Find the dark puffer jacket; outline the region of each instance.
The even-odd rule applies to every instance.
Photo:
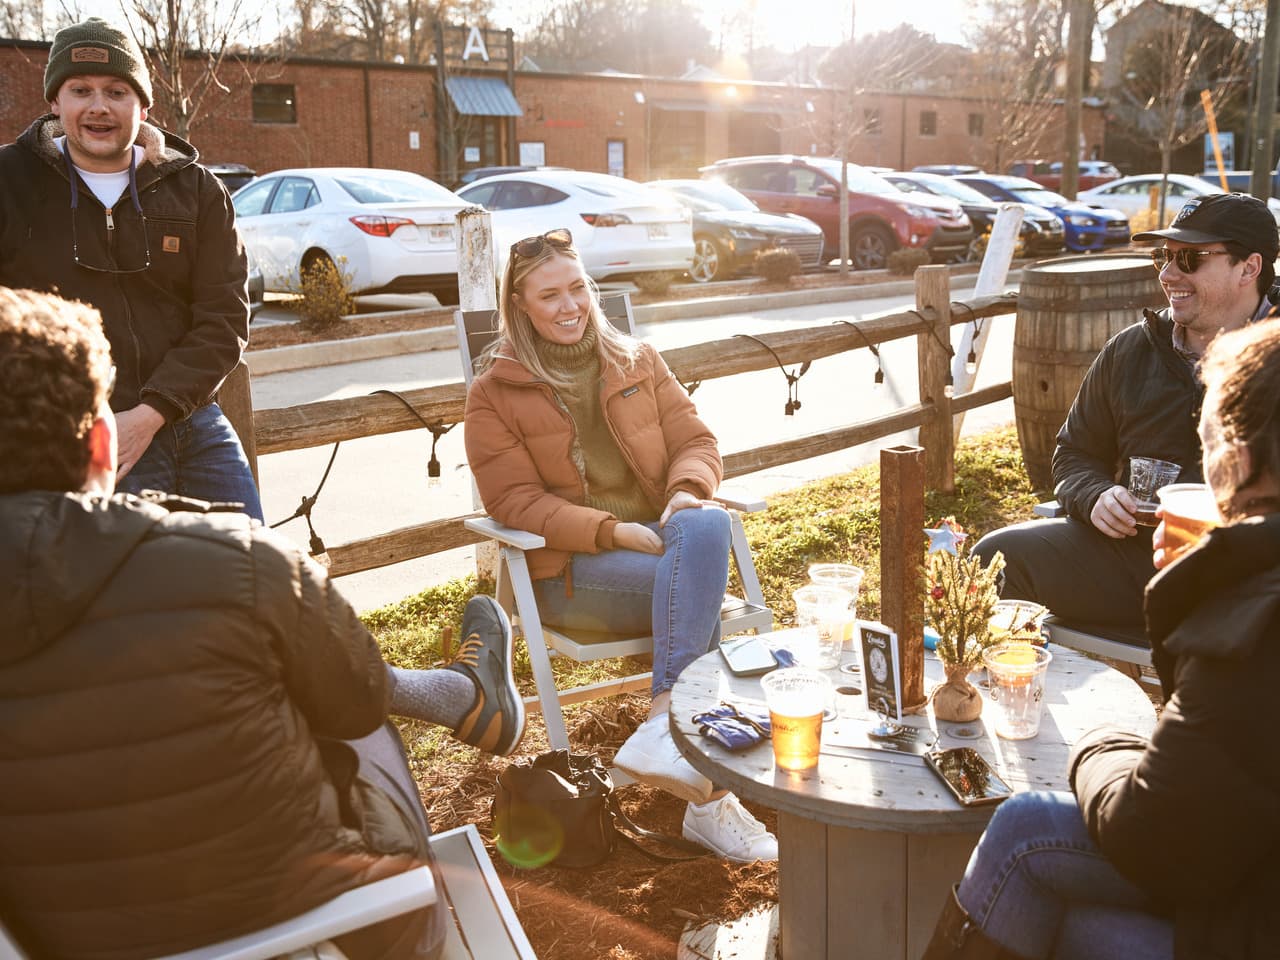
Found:
[[[286,919],[366,881],[401,872],[419,862],[411,855],[381,856],[369,848],[352,779],[354,752],[345,744],[317,739],[368,735],[387,717],[386,671],[375,643],[323,572],[290,544],[241,515],[174,512],[136,498],[34,492],[0,497],[0,880],[0,915],[33,957],[123,960],[186,950]],[[349,942],[355,957],[381,957],[405,931],[406,920]],[[383,835],[381,848],[408,852],[414,842]]]
[[[222,182],[198,164],[194,146],[144,122],[136,142],[146,154],[136,171],[139,200],[146,219],[145,232],[132,201],[125,195],[111,210],[115,228],[109,232],[103,205],[82,181],[78,185],[78,208],[73,215],[67,164],[54,139],[63,133],[61,121],[51,115],[36,120],[15,143],[0,148],[0,285],[49,291],[94,305],[102,314],[118,373],[111,408],[124,411],[144,400],[172,422],[208,403],[240,358],[248,336],[247,261],[234,224],[234,210]],[[150,250],[150,268],[119,276],[77,266],[73,258],[72,216],[81,263],[101,268],[134,269],[143,265]]]
[[[1172,322],[1167,309],[1157,312],[1143,310],[1143,320],[1119,332],[1104,347],[1088,371],[1058,436],[1052,464],[1055,495],[1070,516],[1087,524],[1097,496],[1115,484],[1127,485],[1130,456],[1154,457],[1183,465],[1179,482],[1200,482],[1200,445],[1196,430],[1204,389],[1172,347]]]
[[[1280,688],[1280,513],[1214,530],[1202,544],[1156,576],[1147,589],[1146,609],[1153,654],[1167,700],[1151,740],[1102,730],[1076,747],[1070,778],[1093,838],[1121,872],[1170,909],[1175,919],[1175,960],[1262,960],[1280,955],[1275,906],[1280,900],[1280,764],[1276,762],[1275,706]]]

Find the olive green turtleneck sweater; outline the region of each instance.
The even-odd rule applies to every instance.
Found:
[[[609,513],[622,522],[642,522],[656,520],[658,515],[648,500],[613,437],[603,414],[599,393],[600,379],[600,361],[595,330],[590,328],[577,343],[569,345],[555,344],[538,338],[535,348],[542,363],[559,376],[573,381],[569,386],[557,389],[556,394],[568,410],[575,425],[583,462],[578,468],[583,472],[587,505]],[[609,523],[601,532],[599,547],[611,548],[614,523]]]

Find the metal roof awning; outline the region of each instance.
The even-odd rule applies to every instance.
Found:
[[[511,90],[503,79],[495,77],[463,76],[448,76],[446,80],[446,88],[452,102],[460,114],[475,116],[523,116],[523,111]]]
[[[649,102],[653,107],[660,110],[675,112],[722,112],[723,106],[713,102],[700,100],[653,100]]]

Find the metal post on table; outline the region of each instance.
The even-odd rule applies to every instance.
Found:
[[[925,452],[921,447],[902,445],[880,450],[881,582],[881,621],[897,633],[899,641],[901,687],[904,711],[920,712],[926,704],[924,689],[923,620],[924,610],[923,545]]]

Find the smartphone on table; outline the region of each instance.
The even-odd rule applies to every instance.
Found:
[[[720,653],[730,671],[736,676],[757,676],[768,672],[776,668],[778,664],[773,651],[758,635],[742,635],[722,640],[719,645]]]
[[[929,767],[940,777],[960,803],[966,806],[998,803],[1012,795],[1013,791],[990,766],[983,756],[971,747],[960,747],[923,754]]]

